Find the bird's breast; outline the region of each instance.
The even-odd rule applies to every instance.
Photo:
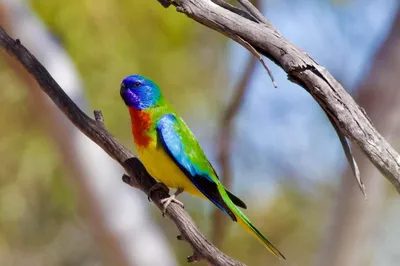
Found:
[[[182,188],[186,192],[196,196],[205,197],[194,185],[184,173],[165,151],[162,146],[149,145],[147,148],[139,149],[138,152],[139,157],[147,170],[149,174],[159,181],[163,183],[168,187],[173,188]]]

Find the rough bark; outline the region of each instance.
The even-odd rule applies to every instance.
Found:
[[[351,170],[347,169],[342,177],[337,197],[337,205],[332,215],[333,222],[325,238],[325,242],[317,259],[315,265],[336,266],[355,266],[368,265],[374,250],[380,245],[373,242],[380,221],[385,197],[386,186],[378,171],[362,156],[360,151],[355,151],[355,157],[359,159],[360,170],[368,190],[368,197],[367,201],[358,193],[357,184],[349,177]],[[387,39],[381,46],[376,55],[370,72],[366,74],[364,81],[359,87],[356,98],[360,105],[364,106],[376,126],[389,141],[400,135],[400,92],[399,88],[400,80],[400,10],[397,15]],[[397,142],[396,148],[400,148]]]
[[[305,88],[324,110],[334,125],[339,129],[341,134],[357,145],[381,173],[385,177],[391,182],[400,194],[400,156],[394,149],[381,135],[374,126],[363,108],[359,106],[332,75],[309,56],[287,40],[269,23],[258,23],[240,14],[245,11],[237,12],[216,4],[221,1],[193,0],[176,0],[172,2],[165,0],[158,0],[166,7],[172,4],[176,7],[177,11],[185,14],[196,21],[229,37],[251,51],[251,47],[277,64],[287,73],[288,79]],[[242,0],[241,2],[249,2]]]

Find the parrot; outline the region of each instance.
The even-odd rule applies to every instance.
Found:
[[[138,156],[149,173],[159,182],[150,189],[149,196],[154,189],[158,189],[162,186],[167,189],[171,188],[176,189],[175,193],[169,197],[161,200],[164,209],[163,215],[171,201],[184,206],[176,197],[183,192],[210,200],[214,204],[235,222],[237,222],[259,240],[265,248],[280,259],[285,259],[284,255],[254,226],[238,207],[246,209],[246,204],[240,199],[227,190],[220,181],[216,172],[206,156],[195,136],[180,116],[174,110],[164,97],[158,85],[148,78],[136,74],[125,77],[120,86],[120,94],[129,111],[133,137]]]

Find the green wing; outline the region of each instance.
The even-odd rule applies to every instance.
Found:
[[[160,141],[163,147],[169,155],[195,186],[211,201],[218,207],[236,221],[236,217],[224,201],[218,189],[217,185],[222,186],[219,181],[216,173],[200,146],[194,135],[183,121],[172,114],[166,114],[157,122],[157,130],[160,137]],[[235,205],[246,209],[246,205],[234,195],[227,191],[229,197]]]

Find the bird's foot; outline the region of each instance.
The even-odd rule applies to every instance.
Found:
[[[182,207],[183,208],[184,208],[184,204],[180,201],[176,199],[176,195],[174,194],[170,196],[170,197],[162,199],[160,202],[163,204],[163,210],[162,215],[165,216],[166,211],[168,207],[172,202],[176,203]]]
[[[169,193],[169,189],[165,184],[161,182],[158,182],[150,188],[148,194],[148,201],[151,201],[151,197],[153,192],[157,190],[161,189],[167,192],[168,193]]]
[[[184,208],[184,204],[181,201],[177,200],[177,196],[183,192],[183,191],[184,190],[179,188],[174,194],[167,198],[165,198],[160,201],[163,206],[163,210],[162,214],[164,218],[166,211],[168,207],[172,202],[176,203],[182,207],[183,208]]]

